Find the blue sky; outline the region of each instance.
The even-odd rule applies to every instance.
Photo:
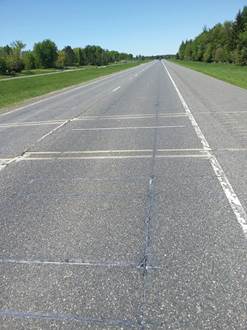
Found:
[[[97,44],[105,48],[145,55],[175,53],[182,39],[193,37],[200,33],[204,25],[210,27],[219,22],[233,19],[240,8],[247,4],[245,0],[172,0],[127,0],[123,1],[109,0],[0,0],[0,45],[4,45],[14,40],[21,40],[27,44],[27,48],[32,48],[34,42],[49,38],[55,41],[60,49],[69,44],[73,47],[91,44]]]

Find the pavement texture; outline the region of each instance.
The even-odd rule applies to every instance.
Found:
[[[242,213],[247,209],[247,143],[247,91],[168,62],[154,61],[53,95],[0,116],[0,210],[1,253],[0,329],[211,329],[247,329],[247,242],[243,223],[237,213],[229,194],[239,198]],[[181,93],[198,125],[196,126],[177,93],[174,82]],[[198,126],[202,131],[210,146],[210,152],[203,144]],[[218,173],[213,166],[215,158],[225,173]],[[230,184],[233,190],[227,191]]]

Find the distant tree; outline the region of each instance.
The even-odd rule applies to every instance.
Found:
[[[43,41],[35,44],[34,47],[33,52],[35,59],[36,66],[42,68],[50,68],[55,67],[55,65],[58,55],[57,47],[55,43],[52,41],[48,39],[47,39]]]
[[[220,47],[218,49],[217,47],[214,58],[215,62],[225,62],[226,58],[225,57],[225,52],[224,48]]]
[[[9,45],[3,46],[5,47],[0,47],[1,67],[1,72],[4,72],[10,74],[14,74],[23,70],[24,66],[24,64],[22,58],[22,51],[25,47],[25,44],[18,40],[11,43],[11,48]]]
[[[15,75],[13,74],[21,72],[24,68],[24,64],[22,60],[22,59],[15,57],[17,56],[12,55],[6,58],[7,73],[10,74]]]
[[[179,49],[178,53],[179,55],[179,57],[182,61],[184,59],[185,49],[186,45],[184,41],[182,41],[182,42]]]
[[[203,60],[204,62],[208,62],[208,63],[212,62],[213,58],[212,47],[209,43],[205,51],[203,56]]]
[[[76,57],[74,52],[72,48],[70,47],[72,46],[67,46],[63,48],[63,50],[65,57],[65,65],[68,66],[72,66],[74,65],[76,61]]]
[[[7,45],[2,48],[4,55],[4,56],[8,56],[12,54],[13,50],[12,49],[9,45]]]
[[[35,59],[33,54],[32,51],[27,51],[23,53],[23,61],[25,68],[26,69],[31,70],[29,69],[34,69],[35,67]]]
[[[2,74],[6,74],[7,68],[6,60],[4,58],[0,57],[0,73]]]
[[[26,43],[25,45],[22,41],[19,40],[17,40],[11,43],[12,52],[15,56],[20,57],[22,56],[22,50],[26,47]]]
[[[184,53],[184,59],[187,60],[192,60],[192,40],[190,40],[186,42]]]
[[[9,73],[14,74],[21,71],[25,67],[26,69],[59,67],[62,68],[65,66],[86,65],[106,65],[113,62],[134,60],[133,54],[122,53],[112,50],[108,50],[96,45],[89,45],[84,48],[76,48],[72,49],[69,45],[62,50],[58,51],[56,44],[49,39],[46,39],[41,42],[35,43],[32,51],[23,51],[26,45],[22,41],[18,40],[11,43],[11,46],[8,45],[4,46],[0,46],[0,73]],[[145,57],[140,55],[137,59],[141,60],[145,59]]]
[[[86,63],[86,58],[84,49],[80,48],[74,48],[73,50],[75,55],[75,59],[76,65],[81,66],[85,65]]]
[[[232,22],[229,21],[217,24],[211,28],[204,27],[202,33],[192,40],[181,43],[178,53],[180,59],[189,59],[197,61],[214,62],[227,62],[245,65],[246,61],[247,35],[247,5],[243,9],[238,12],[234,21]]]
[[[58,56],[56,62],[56,67],[61,69],[65,67],[65,63],[66,59],[65,60],[65,55],[64,51],[58,51]]]

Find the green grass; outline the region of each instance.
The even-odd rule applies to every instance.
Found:
[[[211,76],[222,80],[238,86],[247,89],[247,66],[240,66],[232,64],[207,63],[200,62],[186,61],[175,60],[171,60],[171,62],[178,64],[206,74]]]
[[[4,79],[9,78],[13,79],[17,77],[34,76],[40,74],[55,73],[59,72],[59,73],[63,72],[61,71],[63,70],[52,68],[48,69],[36,69],[24,70],[20,73],[16,73],[14,76],[10,75],[0,75],[0,80]],[[70,70],[80,70],[85,69],[91,67],[89,66],[83,66],[79,67],[66,67],[63,71]]]
[[[77,71],[71,72],[65,72],[58,74],[34,77],[30,78],[16,79],[5,81],[0,81],[0,108],[18,104],[23,101],[35,97],[54,91],[67,87],[88,81],[96,78],[114,73],[123,70],[133,67],[141,63],[139,62],[132,62],[128,63],[115,65],[114,64],[103,68],[89,67],[84,70]]]

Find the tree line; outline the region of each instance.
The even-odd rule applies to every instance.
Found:
[[[176,54],[177,59],[199,61],[211,63],[209,62],[232,63],[242,65],[247,65],[247,8],[246,6],[237,13],[235,20],[217,24],[211,29],[204,27],[203,32],[193,39],[184,41],[181,44],[177,56]]]
[[[117,51],[104,49],[99,46],[93,45],[89,45],[84,48],[73,48],[69,45],[64,47],[62,50],[58,50],[56,45],[51,39],[47,39],[40,42],[35,43],[33,49],[28,51],[24,50],[26,46],[22,41],[15,41],[9,45],[0,47],[0,74],[14,74],[20,72],[24,69],[31,70],[29,69],[61,68],[59,69],[72,66],[95,65],[99,66],[121,61],[127,61],[135,59],[132,54],[122,53]],[[137,59],[142,59],[142,56],[138,56]]]

